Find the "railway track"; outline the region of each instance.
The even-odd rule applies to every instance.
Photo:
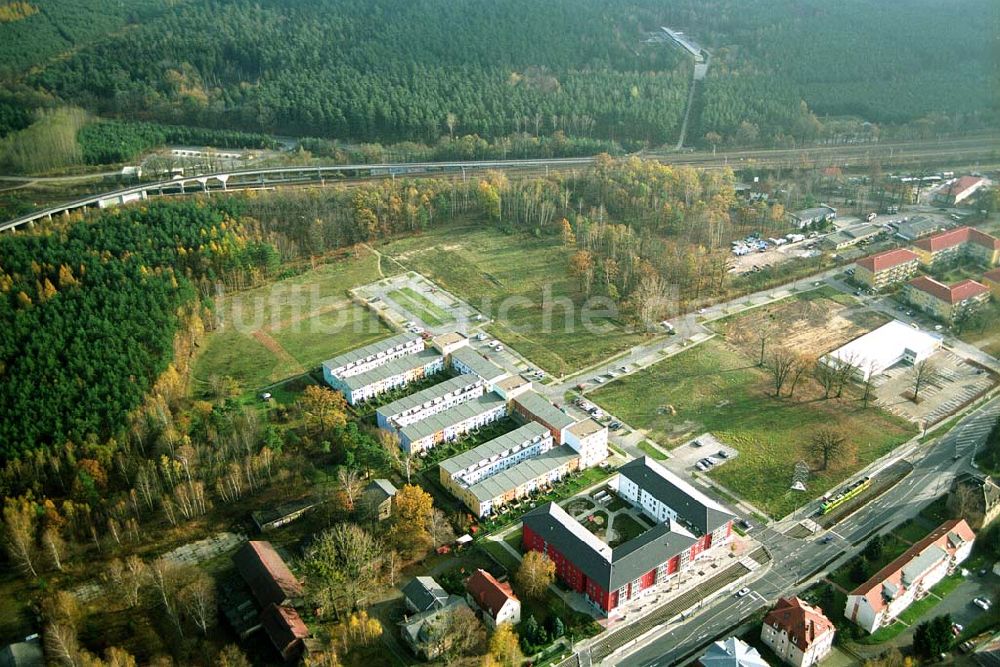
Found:
[[[227,171],[143,184],[90,196],[40,210],[0,224],[0,231],[9,231],[25,225],[82,210],[115,206],[158,196],[181,195],[256,189],[359,183],[395,177],[464,179],[473,174],[495,169],[529,175],[585,169],[593,162],[593,157],[516,160],[338,165],[326,166],[303,165]],[[703,168],[766,169],[833,166],[859,168],[877,162],[883,167],[921,165],[978,165],[981,169],[1000,164],[1000,139],[992,135],[940,141],[881,144],[819,146],[796,149],[746,150],[718,153],[695,153],[652,151],[636,154],[641,157],[657,159],[670,164]]]

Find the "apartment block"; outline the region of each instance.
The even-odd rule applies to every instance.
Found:
[[[989,300],[990,290],[987,286],[973,280],[967,279],[949,286],[927,276],[922,276],[908,282],[904,291],[904,297],[909,303],[942,321],[949,323],[962,320],[976,312]]]
[[[407,453],[416,454],[428,450],[441,443],[454,440],[476,429],[499,420],[508,414],[507,402],[496,394],[490,393],[473,400],[458,404],[444,411],[404,427],[400,431],[400,445]]]
[[[911,251],[904,249],[895,249],[866,257],[856,262],[855,279],[874,289],[882,289],[891,285],[908,280],[915,275],[919,265],[919,257]]]

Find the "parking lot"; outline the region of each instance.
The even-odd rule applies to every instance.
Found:
[[[996,382],[995,375],[967,362],[948,350],[942,349],[929,358],[935,369],[934,377],[919,391],[919,404],[910,399],[914,386],[915,368],[908,364],[899,364],[889,369],[875,381],[877,402],[887,410],[916,423],[922,422],[929,426],[944,419],[964,405],[990,389]]]
[[[705,433],[671,450],[671,459],[662,462],[667,467],[677,474],[689,474],[695,470],[700,470],[698,463],[704,459],[710,458],[716,461],[711,467],[713,468],[724,465],[738,456],[739,452],[734,448],[723,443],[710,433]]]

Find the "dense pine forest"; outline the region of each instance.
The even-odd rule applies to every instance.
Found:
[[[913,0],[904,3],[734,0],[611,3],[595,0],[473,2],[306,0],[295,2],[233,0],[202,3],[130,3],[127,10],[103,1],[38,0],[39,11],[0,24],[9,100],[0,100],[0,132],[23,128],[33,108],[61,100],[100,114],[170,124],[387,144],[402,141],[430,144],[467,136],[496,145],[495,154],[505,154],[507,137],[566,136],[556,148],[567,155],[587,151],[586,141],[618,142],[627,149],[676,141],[691,79],[692,62],[674,46],[648,39],[663,24],[685,30],[712,52],[708,78],[699,89],[688,141],[705,144],[772,145],[878,136],[861,121],[889,127],[909,127],[914,135],[983,128],[997,119],[989,95],[987,59],[970,56],[987,52],[998,22],[989,0],[962,0],[960,4]],[[98,16],[84,27],[78,16],[92,4]],[[103,159],[128,158],[128,151],[100,151]],[[136,130],[118,124],[128,146]]]

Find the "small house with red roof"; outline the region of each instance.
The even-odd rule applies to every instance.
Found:
[[[964,226],[918,240],[913,244],[913,250],[920,258],[921,263],[927,266],[933,266],[965,258],[992,267],[1000,263],[1000,239],[969,226]]]
[[[846,618],[870,633],[893,622],[910,604],[926,596],[929,590],[969,556],[976,536],[965,519],[954,519],[945,522],[853,591],[848,595],[844,614]]]
[[[516,624],[520,622],[521,614],[521,603],[513,591],[509,583],[497,581],[491,574],[481,569],[477,569],[469,579],[466,584],[468,600],[473,607],[482,611],[483,619],[492,630],[504,623]]]
[[[819,607],[811,605],[794,596],[789,598],[781,598],[774,609],[769,612],[764,620],[761,633],[761,639],[775,654],[785,662],[796,667],[808,667],[821,661],[831,650],[836,629]]]
[[[865,257],[856,262],[855,278],[869,287],[875,289],[881,289],[890,285],[907,280],[915,274],[919,265],[919,257],[912,251],[905,249],[894,249]]]
[[[987,286],[970,279],[966,279],[949,286],[928,276],[921,276],[908,282],[904,290],[904,297],[909,303],[942,321],[950,323],[961,320],[976,312],[989,300],[990,290]]]

